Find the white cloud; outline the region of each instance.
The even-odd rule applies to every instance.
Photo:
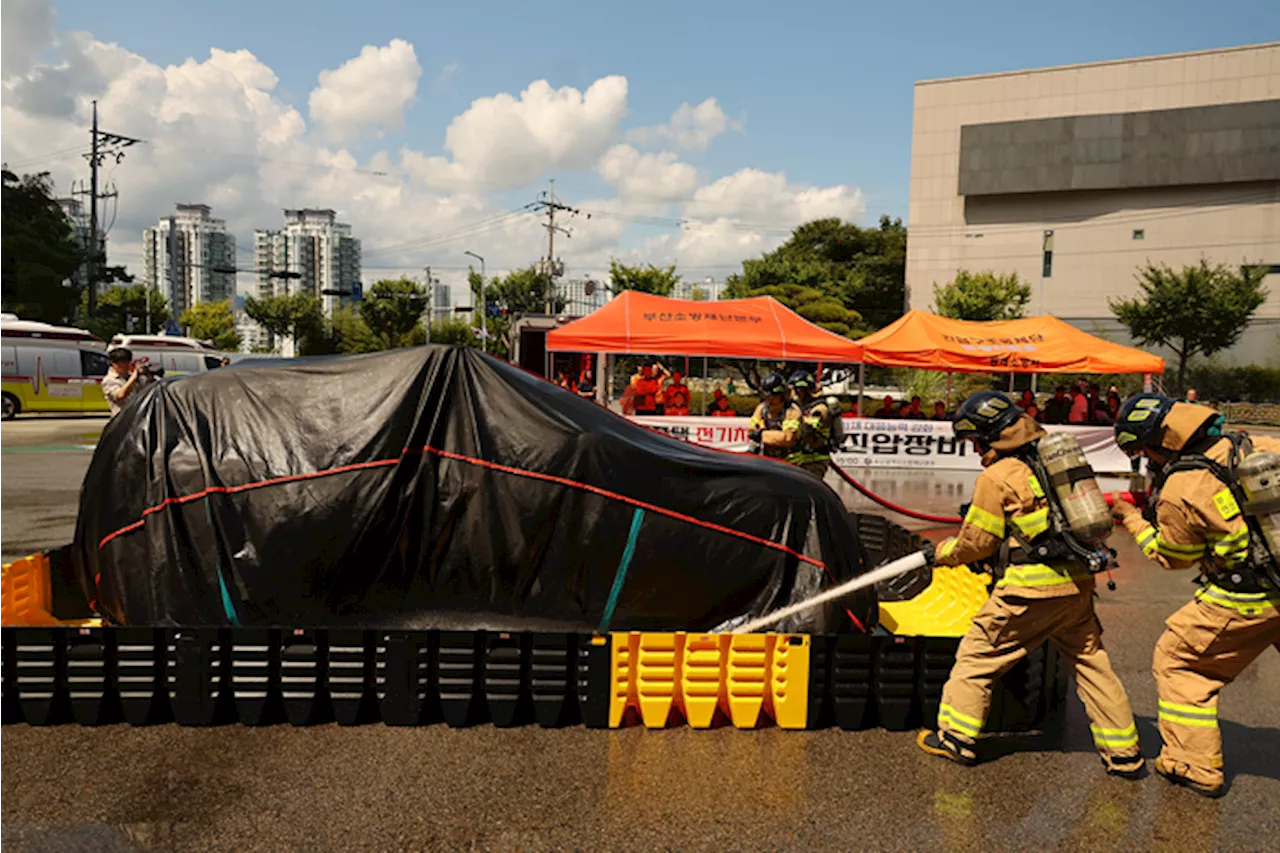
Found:
[[[465,112],[454,118],[447,129],[444,146],[453,158],[425,157],[413,167],[415,177],[434,187],[513,187],[525,185],[548,170],[571,170],[589,168],[617,135],[619,123],[626,113],[627,78],[609,75],[594,82],[584,93],[572,87],[554,89],[544,80],[534,82],[516,98],[507,93],[476,99]]]
[[[362,163],[346,151],[321,144],[308,135],[305,117],[275,94],[276,74],[250,52],[212,50],[207,59],[162,67],[117,46],[79,35],[62,40],[60,54],[51,62],[5,82],[0,117],[5,131],[0,140],[3,158],[21,171],[51,170],[59,193],[87,176],[79,152],[86,147],[90,99],[98,98],[103,129],[147,140],[128,149],[123,163],[107,163],[102,179],[115,181],[120,193],[118,215],[109,236],[109,257],[141,275],[141,232],[180,202],[208,202],[236,236],[240,249],[251,248],[253,228],[281,227],[281,208],[309,206],[332,207],[352,226],[366,249],[366,277],[373,279],[401,269],[419,274],[424,263],[437,259],[462,266],[461,246],[438,239],[502,212],[485,198],[468,193],[438,194],[414,184],[385,152]],[[488,257],[491,270],[521,265],[539,256],[540,230],[528,221],[503,221],[499,230],[480,233],[493,247],[473,246]],[[58,110],[34,108],[27,97],[42,85],[66,103]],[[252,275],[240,276],[241,290],[253,287]],[[240,264],[252,266],[252,253],[241,251]],[[77,73],[52,74],[63,67],[80,69]]]
[[[741,131],[744,125],[743,120],[731,120],[713,96],[694,106],[684,102],[673,113],[668,123],[634,129],[627,133],[628,140],[645,145],[661,142],[672,142],[685,150],[706,150],[714,139],[731,129]]]
[[[771,250],[785,241],[794,227],[814,219],[832,217],[857,221],[865,212],[865,203],[860,190],[841,185],[821,188],[808,187],[789,183],[784,173],[743,169],[696,190],[691,201],[683,206],[684,216],[679,233],[659,235],[645,242],[645,252],[657,262],[675,263],[687,270],[715,270],[722,273],[743,260]]]
[[[822,188],[803,187],[791,184],[782,172],[767,172],[747,167],[698,189],[685,209],[686,215],[702,219],[731,217],[759,224],[791,227],[816,218],[833,217],[856,219],[865,212],[865,201],[860,190],[842,185]]]
[[[119,188],[119,208],[109,239],[109,258],[141,276],[141,232],[182,202],[208,202],[239,240],[241,265],[252,266],[252,229],[281,226],[281,208],[333,207],[363,241],[366,281],[403,272],[419,276],[425,264],[444,280],[460,279],[469,260],[460,253],[469,248],[485,256],[490,274],[522,267],[545,254],[546,232],[532,213],[502,214],[513,202],[491,191],[526,184],[550,170],[598,174],[616,189],[615,197],[567,200],[585,214],[563,219],[573,237],[556,237],[556,254],[565,260],[571,277],[602,274],[611,255],[633,262],[676,263],[693,275],[700,265],[721,276],[742,259],[774,247],[794,225],[817,216],[859,217],[863,208],[861,193],[848,186],[813,188],[790,183],[784,174],[745,169],[703,186],[697,171],[668,150],[652,154],[617,142],[627,109],[628,80],[619,76],[601,78],[584,91],[534,82],[517,97],[505,93],[477,99],[448,126],[442,151],[382,151],[360,160],[324,135],[310,133],[309,122],[339,134],[390,126],[401,118],[414,89],[401,85],[395,106],[352,103],[344,95],[374,65],[400,52],[404,80],[421,74],[407,42],[366,49],[359,58],[322,77],[319,114],[313,92],[312,121],[279,94],[275,72],[251,52],[213,49],[205,57],[165,66],[85,33],[52,33],[29,59],[7,56],[0,113],[0,156],[19,172],[51,170],[60,194],[88,175],[80,154],[87,146],[91,99],[98,99],[103,129],[147,140],[102,173]],[[4,25],[26,25],[33,45],[50,26],[48,16],[16,17],[14,2],[4,3]],[[252,275],[240,276],[241,291],[254,286]]]
[[[323,126],[330,139],[344,141],[369,132],[400,128],[403,124],[405,109],[415,98],[418,81],[422,73],[413,45],[401,39],[394,39],[384,47],[366,45],[359,55],[336,69],[319,72],[319,85],[310,93],[309,106],[312,120]]]
[[[679,162],[677,155],[671,152],[641,154],[633,146],[623,144],[612,147],[603,155],[597,165],[597,171],[605,180],[617,187],[622,196],[644,199],[665,200],[677,200],[687,197],[697,188],[699,181],[697,170],[691,165]]]
[[[51,0],[5,0],[0,9],[0,71],[5,79],[28,73],[42,51],[53,43],[53,30],[57,15]]]
[[[449,84],[460,69],[460,64],[456,59],[447,63],[442,67],[435,80],[435,87],[441,88]]]

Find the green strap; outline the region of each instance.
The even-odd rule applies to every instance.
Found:
[[[603,612],[601,621],[596,633],[601,634],[607,633],[611,621],[621,592],[630,563],[633,558],[640,530],[644,516],[644,509],[636,508],[629,533],[607,602]]]
[[[215,541],[214,551],[215,569],[218,580],[222,605],[229,622],[234,626],[239,626],[240,622],[226,583],[218,554],[219,550]],[[209,496],[205,495],[204,501],[207,519],[209,523],[210,534],[216,538],[209,502]]]

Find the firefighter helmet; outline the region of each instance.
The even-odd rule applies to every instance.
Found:
[[[970,395],[958,408],[953,419],[953,427],[956,437],[960,439],[975,439],[985,444],[989,444],[999,439],[1002,432],[1017,421],[1023,413],[1006,394],[996,391],[982,391]]]
[[[1165,419],[1176,402],[1171,397],[1154,393],[1141,393],[1129,397],[1121,406],[1117,414],[1115,425],[1117,445],[1131,457],[1144,448],[1158,446]]]
[[[780,373],[774,372],[765,377],[761,383],[761,391],[766,396],[771,396],[777,394],[783,394],[787,389],[787,384],[785,379]]]
[[[813,374],[806,370],[801,369],[794,371],[790,378],[789,383],[792,388],[798,390],[807,390],[812,393],[816,390],[816,380]]]

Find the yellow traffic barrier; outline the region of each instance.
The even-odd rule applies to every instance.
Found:
[[[879,610],[880,625],[893,634],[904,636],[962,637],[968,630],[972,619],[988,596],[989,574],[974,574],[966,567],[945,567],[935,566],[932,570],[932,584],[909,601],[881,602]]]
[[[49,559],[42,553],[37,553],[3,565],[0,569],[0,624],[7,626],[55,626],[61,624],[52,614],[52,592]]]
[[[694,728],[710,728],[718,717],[739,728],[753,728],[770,719],[781,728],[803,729],[807,724],[810,641],[805,635],[753,634],[749,635],[630,632],[612,634],[609,727],[616,728],[625,724],[630,710],[648,728],[663,728],[679,718]]]

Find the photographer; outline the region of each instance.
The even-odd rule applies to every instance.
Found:
[[[153,379],[151,372],[146,366],[135,365],[131,351],[127,348],[119,347],[108,352],[108,360],[110,364],[110,370],[101,382],[102,391],[109,405],[112,418],[118,414],[127,401]]]

